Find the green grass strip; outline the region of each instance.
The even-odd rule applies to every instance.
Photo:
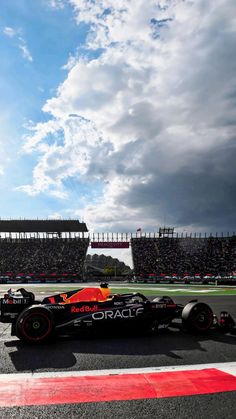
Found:
[[[236,287],[230,287],[200,286],[196,286],[194,287],[182,285],[177,286],[169,285],[155,285],[143,286],[140,284],[130,286],[128,285],[118,286],[111,285],[110,288],[112,293],[122,294],[123,293],[132,293],[139,292],[143,294],[148,296],[171,295],[187,295],[191,296],[218,295],[236,295]],[[42,293],[45,295],[56,293],[62,293],[67,291],[74,290],[84,287],[86,287],[86,284],[77,284],[69,285],[65,284],[65,287],[53,285],[48,285],[48,284],[44,287],[38,287],[35,284],[32,288],[30,285],[25,288],[31,290],[35,293]]]

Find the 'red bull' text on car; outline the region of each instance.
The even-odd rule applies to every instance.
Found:
[[[224,332],[235,332],[235,323],[228,312],[222,312],[218,321],[211,308],[207,304],[193,300],[185,305],[177,304],[169,297],[165,296],[156,298],[152,301],[140,293],[112,294],[107,284],[102,284],[96,288],[83,288],[49,296],[40,301],[36,301],[33,293],[21,288],[15,292],[9,290],[0,301],[0,321],[4,323],[11,323],[12,327],[11,333],[20,339],[29,343],[41,343],[48,340],[56,335],[64,334],[78,334],[82,331],[110,330],[114,331],[123,330],[154,333],[161,327],[167,327],[176,319],[181,319],[182,328],[187,331],[198,333],[204,333],[214,327]]]

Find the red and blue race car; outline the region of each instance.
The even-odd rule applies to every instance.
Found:
[[[61,334],[78,334],[82,331],[91,331],[106,330],[110,331],[123,330],[153,333],[157,332],[159,327],[168,327],[176,319],[181,319],[181,326],[185,331],[204,333],[212,328],[216,328],[226,332],[235,332],[235,322],[228,312],[221,312],[220,319],[217,319],[209,305],[193,300],[185,305],[177,304],[168,296],[158,297],[151,301],[141,293],[112,294],[107,284],[101,284],[101,286],[93,288],[88,287],[49,296],[40,301],[36,300],[33,293],[21,288],[15,292],[9,290],[0,301],[0,322],[12,324],[12,334],[24,341],[31,343],[41,343]]]

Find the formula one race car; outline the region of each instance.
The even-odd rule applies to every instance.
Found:
[[[194,300],[185,305],[177,304],[169,297],[165,296],[156,298],[152,301],[140,293],[112,294],[106,284],[101,284],[100,288],[84,288],[49,296],[40,301],[36,301],[33,293],[22,288],[13,293],[10,289],[0,300],[0,322],[12,324],[12,335],[16,335],[20,339],[30,343],[40,343],[48,340],[57,334],[72,334],[87,330],[91,331],[104,330],[134,330],[155,333],[159,327],[168,327],[174,319],[178,318],[182,319],[182,327],[187,331],[201,333],[205,332],[214,327],[226,332],[235,330],[235,323],[232,317],[226,312],[222,312],[219,321],[208,305]]]

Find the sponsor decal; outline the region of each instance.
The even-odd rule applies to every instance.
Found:
[[[116,242],[118,241],[107,242],[101,241],[103,242],[91,242],[91,248],[129,248],[129,242]]]
[[[7,316],[11,318],[14,318],[18,316],[18,313],[5,312],[4,315],[5,316]]]
[[[159,303],[158,303],[154,304],[152,304],[152,308],[160,309],[169,308],[176,308],[176,304]]]
[[[81,307],[73,306],[71,308],[71,313],[82,313],[87,312],[85,313],[92,312],[96,312],[98,309],[98,305],[88,306],[90,305],[85,305]]]
[[[50,309],[60,309],[58,310],[62,309],[65,309],[65,306],[59,305],[50,305]]]
[[[152,304],[152,308],[160,309],[159,308],[161,309],[166,308],[166,304],[164,303],[155,303],[157,304]]]
[[[92,325],[92,321],[90,320],[86,320],[76,319],[75,321],[74,319],[73,325],[75,326],[79,326],[77,327],[84,325],[86,325],[86,327],[91,327]]]
[[[19,298],[15,299],[13,298],[10,298],[6,299],[2,299],[2,304],[12,305],[15,304],[27,304],[29,303],[29,299],[27,298]]]
[[[93,320],[97,320],[114,319],[127,319],[134,318],[142,314],[144,310],[143,306],[138,308],[131,308],[111,310],[101,311],[92,314],[92,316]]]

